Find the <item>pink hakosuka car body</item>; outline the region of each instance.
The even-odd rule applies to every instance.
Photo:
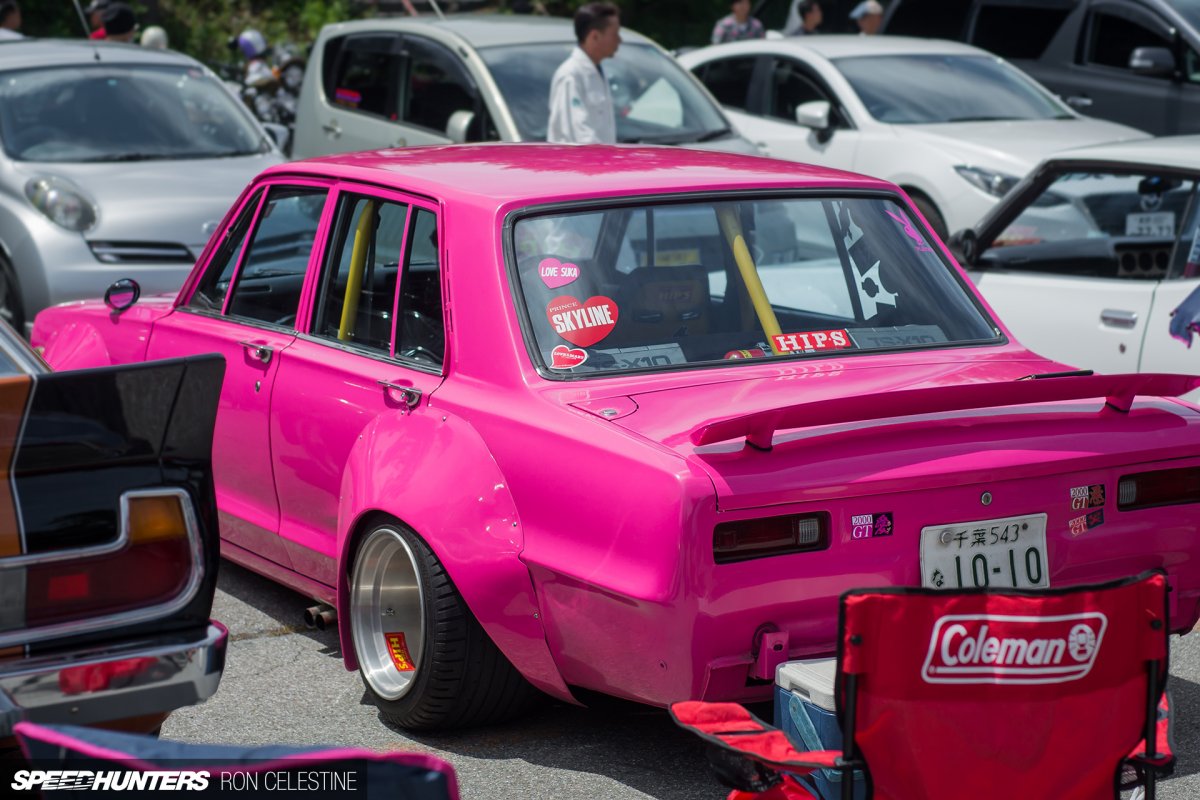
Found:
[[[1095,376],[1037,356],[1012,339],[897,187],[876,179],[773,160],[672,149],[488,145],[370,152],[284,165],[266,170],[237,201],[177,297],[149,297],[120,312],[97,300],[61,305],[39,314],[32,340],[60,370],[219,351],[227,362],[213,456],[225,557],[337,608],[347,668],[357,668],[387,717],[414,728],[469,724],[514,714],[536,689],[570,701],[580,688],[660,705],[684,699],[765,700],[779,661],[834,653],[837,597],[850,588],[893,585],[1063,587],[1164,568],[1170,577],[1172,628],[1190,631],[1200,611],[1200,413],[1179,399],[1198,379],[1159,375]]]

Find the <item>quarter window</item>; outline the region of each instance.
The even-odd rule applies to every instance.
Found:
[[[413,124],[445,134],[451,115],[457,111],[475,112],[482,109],[477,101],[477,93],[454,55],[441,46],[415,38],[406,40],[406,49],[409,60],[407,91],[403,119]],[[480,130],[480,125],[472,125],[472,131]]]
[[[205,310],[220,311],[223,307],[225,298],[234,269],[240,260],[249,231],[262,197],[262,191],[258,190],[244,207],[238,219],[227,229],[224,240],[212,257],[200,281],[188,302],[189,307]]]
[[[795,112],[797,107],[807,102],[816,101],[828,101],[829,99],[816,83],[804,74],[801,68],[794,61],[780,60],[775,63],[772,74],[769,116],[792,122],[796,121]]]
[[[335,106],[395,120],[398,82],[401,60],[397,37],[389,35],[352,36],[344,40],[338,55],[332,81],[326,81],[325,89],[328,102]],[[326,49],[327,57],[332,50]]]
[[[325,266],[312,331],[318,337],[364,347],[389,356],[393,329],[393,318],[405,227],[408,209],[406,205],[359,196],[345,196],[340,205],[335,243]]]
[[[412,214],[406,244],[406,252],[399,305],[399,319],[395,355],[402,359],[409,359],[424,364],[440,367],[444,358],[445,342],[437,222],[436,215],[427,209],[416,208]]]
[[[750,83],[757,58],[750,57],[725,59],[708,63],[698,70],[700,78],[721,105],[745,110],[747,108]]]
[[[1090,46],[1088,59],[1092,64],[1128,70],[1130,56],[1135,49],[1141,47],[1159,47],[1173,49],[1171,41],[1164,36],[1145,26],[1124,17],[1101,13],[1094,13],[1092,17]],[[1164,81],[1170,76],[1163,76]]]
[[[294,325],[302,288],[326,195],[326,189],[290,187],[277,187],[271,189],[235,281],[228,314],[276,325]]]

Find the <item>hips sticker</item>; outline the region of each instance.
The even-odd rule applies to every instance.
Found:
[[[871,514],[852,515],[851,522],[852,539],[859,540],[892,535],[893,529],[893,519],[892,512],[883,512]]]
[[[846,330],[840,330],[815,331],[803,333],[774,334],[771,339],[776,351],[781,354],[797,352],[810,352],[849,348],[854,346]]]
[[[1083,510],[1088,508],[1101,507],[1105,505],[1105,487],[1102,483],[1088,486],[1074,487],[1070,489],[1071,506],[1072,510]]]
[[[556,369],[571,369],[579,366],[586,362],[588,355],[587,351],[582,349],[569,348],[563,345],[557,345],[551,352],[551,368]]]
[[[385,638],[391,659],[397,671],[413,671],[415,667],[406,644],[405,635],[402,631],[393,633],[385,633]]]
[[[1097,509],[1086,514],[1072,519],[1068,522],[1070,533],[1074,536],[1078,536],[1104,523],[1103,509]]]
[[[544,258],[538,265],[539,276],[548,288],[556,289],[571,283],[580,277],[580,270],[578,266],[572,263],[564,263],[555,258]]]
[[[726,353],[723,357],[726,360],[732,360],[754,358],[764,357],[768,354],[761,348],[752,348],[746,349],[734,350]]]
[[[1095,663],[1107,626],[1107,617],[1098,611],[1053,616],[947,615],[936,620],[930,639],[928,652],[922,670],[922,678],[926,683],[981,684],[1037,684],[1064,683],[1082,678],[1088,674]]]
[[[362,96],[360,92],[346,88],[335,88],[335,104],[352,108],[356,108],[361,104]]]
[[[557,333],[568,342],[579,347],[587,347],[595,344],[605,338],[614,328],[619,317],[617,305],[611,298],[604,296],[593,296],[583,303],[571,295],[553,299],[546,308],[547,317]]]

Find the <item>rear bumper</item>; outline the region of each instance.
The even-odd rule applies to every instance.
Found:
[[[11,736],[13,724],[23,720],[46,723],[93,724],[170,711],[206,700],[216,692],[223,672],[229,631],[219,622],[210,621],[203,635],[185,634],[124,642],[116,646],[25,658],[11,665],[0,665],[0,737]]]

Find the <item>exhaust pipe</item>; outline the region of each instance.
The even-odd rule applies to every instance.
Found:
[[[321,605],[318,605],[307,608],[304,612],[304,621],[306,626],[310,629],[324,630],[335,625],[337,620],[337,615],[336,611],[333,607]]]

